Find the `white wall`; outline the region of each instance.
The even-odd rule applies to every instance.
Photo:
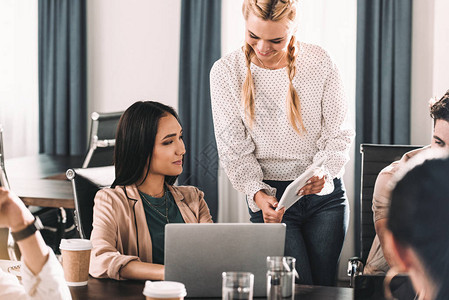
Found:
[[[355,105],[356,61],[356,33],[357,11],[356,0],[341,0],[337,1],[329,0],[304,0],[300,2],[300,22],[298,30],[299,40],[320,45],[329,52],[339,69],[346,92],[349,112],[349,120],[355,130]],[[338,277],[342,280],[348,279],[347,272],[347,264],[348,258],[354,256],[354,214],[356,213],[354,209],[354,180],[359,180],[359,178],[354,176],[354,166],[355,146],[353,142],[350,152],[350,159],[345,168],[345,173],[343,178],[351,211],[349,225],[341,256]]]
[[[430,143],[431,134],[433,125],[429,115],[428,101],[432,97],[440,98],[449,88],[449,78],[448,74],[449,66],[449,57],[447,54],[449,50],[449,26],[446,13],[449,9],[449,1],[443,0],[415,0],[413,10],[412,60],[412,75],[411,100],[412,104],[411,115],[411,143],[424,145]]]
[[[178,80],[180,36],[180,18],[181,0],[159,1],[135,0],[95,0],[87,2],[88,54],[88,90],[89,114],[93,111],[106,112],[124,110],[135,101],[142,100],[156,100],[177,108],[178,104]]]
[[[31,155],[38,153],[38,52],[37,37],[38,39],[37,20],[38,5],[37,0],[0,0],[0,122],[4,129],[4,150],[6,159],[15,157]]]
[[[218,222],[249,222],[249,215],[245,195],[233,189],[232,185],[222,167],[220,166],[218,170],[218,191],[219,197],[218,218]],[[222,17],[221,36],[222,47],[221,51],[223,56],[237,49],[243,45],[244,39],[244,32],[245,24],[242,15],[242,0],[222,0]]]
[[[448,72],[449,68],[449,26],[447,14],[449,10],[449,1],[445,0],[435,0],[434,29],[434,47],[433,64],[434,68],[433,79],[433,92],[439,99],[449,88],[449,76]],[[420,0],[425,1],[427,0]]]

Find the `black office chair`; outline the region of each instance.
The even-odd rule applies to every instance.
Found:
[[[92,231],[93,214],[93,210],[95,194],[102,188],[110,186],[115,178],[115,171],[114,166],[105,166],[107,167],[86,168],[68,169],[66,173],[67,178],[71,180],[75,204],[75,224],[82,239],[89,239]]]
[[[120,118],[123,112],[101,113],[93,112],[91,116],[91,129],[89,145],[89,150],[83,163],[82,168],[93,167],[108,166],[113,164],[113,154],[115,143],[115,139],[116,129]]]
[[[357,257],[350,258],[348,262],[348,274],[351,278],[350,286],[354,286],[354,277],[362,274],[370,249],[376,234],[373,219],[372,202],[374,187],[377,177],[381,170],[393,162],[400,159],[406,152],[422,147],[423,146],[403,145],[367,144],[360,144],[361,162],[361,181],[360,212],[360,224],[356,224],[360,229],[360,234],[356,242],[359,246],[360,251]]]

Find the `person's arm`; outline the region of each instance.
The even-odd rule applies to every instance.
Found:
[[[164,280],[164,266],[159,264],[147,263],[134,260],[136,261],[131,261],[121,268],[120,272],[120,277],[133,280]]]
[[[387,237],[387,223],[388,219],[384,218],[379,220],[375,222],[375,229],[379,239],[384,257],[386,261],[390,267],[394,266],[394,254],[391,246],[389,243],[390,240]]]
[[[355,134],[353,129],[348,122],[348,111],[346,98],[341,78],[337,67],[326,53],[326,58],[323,64],[323,70],[326,74],[326,78],[324,82],[322,100],[322,132],[320,137],[317,141],[318,152],[314,155],[314,162],[322,158],[327,158],[324,166],[326,182],[323,189],[319,194],[329,194],[334,190],[333,179],[343,174],[343,169],[345,165],[349,160],[349,152],[351,144]]]
[[[388,217],[388,211],[390,203],[391,195],[391,190],[389,184],[393,175],[393,166],[389,166],[380,172],[376,180],[374,189],[373,198],[373,214],[375,230],[377,235],[378,235],[383,254],[384,257],[390,267],[394,266],[394,256],[391,246],[386,238],[387,225]]]
[[[17,242],[22,256],[22,260],[27,266],[31,272],[35,275],[39,273],[44,265],[47,261],[49,256],[49,251],[40,233],[36,232],[36,233],[24,239]],[[15,227],[11,227],[11,232],[17,232],[23,229],[35,221],[33,216],[30,221],[24,221],[21,226]]]
[[[254,200],[258,207],[262,210],[263,214],[264,222],[267,223],[280,223],[285,212],[285,207],[282,207],[279,211],[275,211],[278,205],[278,202],[276,198],[268,195],[263,191],[259,191],[254,195]]]
[[[101,190],[95,195],[95,201],[93,219],[93,229],[91,235],[91,239],[93,247],[91,255],[89,272],[91,276],[99,278],[110,278],[118,280],[130,279],[149,280],[163,280],[164,266],[140,261],[139,257],[130,255],[123,255],[116,248],[118,228],[116,221],[116,208],[110,196],[105,191]]]
[[[21,240],[17,241],[22,257],[22,280],[24,287],[22,291],[18,290],[16,295],[16,299],[71,299],[70,292],[65,282],[63,271],[59,263],[46,245],[39,231]],[[25,206],[22,201],[10,192],[0,187],[0,226],[6,226],[10,228],[12,232],[17,232],[22,230],[34,222],[34,217],[31,213]]]
[[[271,222],[282,219],[282,216],[285,210],[275,211],[273,204],[279,201],[275,198],[276,190],[263,182],[263,173],[261,167],[254,154],[255,146],[253,141],[242,120],[240,113],[241,91],[237,80],[224,63],[219,61],[214,64],[210,74],[212,109],[215,134],[220,162],[233,186],[237,190],[247,195],[248,207],[254,212],[261,210],[267,222]],[[255,201],[257,197],[257,204]]]

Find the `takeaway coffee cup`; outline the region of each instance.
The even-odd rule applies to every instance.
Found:
[[[143,295],[146,296],[146,300],[183,300],[187,293],[184,284],[178,282],[170,281],[160,281],[154,282],[150,281],[146,281],[145,286],[143,291]]]
[[[90,240],[84,239],[62,239],[60,246],[62,257],[62,261],[65,279],[68,286],[80,286],[87,285],[89,272],[90,253],[92,248],[92,244]]]

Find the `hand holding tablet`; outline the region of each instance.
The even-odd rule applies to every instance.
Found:
[[[280,210],[284,206],[286,210],[289,208],[297,201],[303,197],[297,194],[304,186],[306,186],[307,182],[312,176],[316,175],[317,171],[322,167],[325,161],[324,157],[314,163],[306,169],[306,171],[302,174],[290,184],[287,187],[281,198],[277,207],[276,211]]]

